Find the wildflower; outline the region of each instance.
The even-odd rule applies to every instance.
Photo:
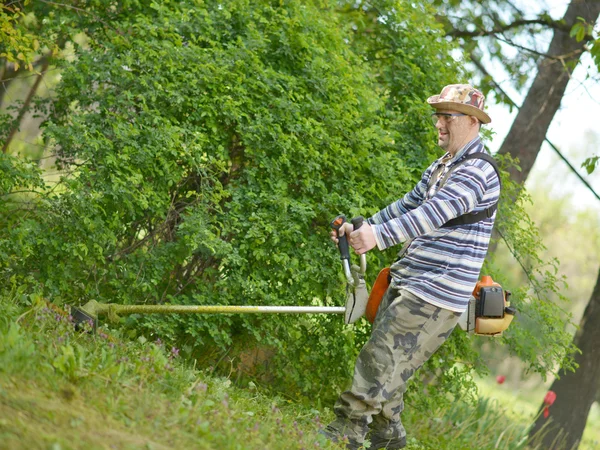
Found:
[[[174,358],[178,356],[179,355],[179,351],[180,351],[178,348],[174,347],[172,347],[171,353]]]
[[[316,424],[318,429],[324,428],[320,420],[320,416],[318,415],[316,415],[314,419],[314,423]]]
[[[544,398],[544,404],[548,406],[550,406],[555,402],[556,398],[557,397],[555,392],[550,390],[551,391],[548,391]]]
[[[545,408],[544,406],[543,414],[544,418],[548,418],[549,416],[549,408],[555,401],[557,397],[556,393],[552,390],[548,391],[544,398],[544,402]]]
[[[229,397],[226,393],[221,403],[225,408],[229,408],[229,403],[228,401]]]
[[[497,383],[499,384],[503,384],[505,381],[506,377],[503,375],[498,375],[496,378]]]

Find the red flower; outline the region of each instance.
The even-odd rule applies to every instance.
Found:
[[[503,375],[498,375],[496,378],[497,383],[499,384],[503,384],[505,381],[506,377]]]
[[[551,391],[548,391],[544,398],[544,404],[548,406],[550,406],[555,402],[556,398],[557,397],[555,392]]]
[[[556,393],[552,390],[548,391],[544,398],[544,404],[545,406],[543,412],[543,416],[544,418],[548,418],[549,414],[549,408],[555,401],[557,397]]]

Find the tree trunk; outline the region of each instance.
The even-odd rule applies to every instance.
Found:
[[[600,359],[596,353],[600,342],[600,291],[600,270],[597,282],[580,324],[580,328],[575,336],[574,343],[583,352],[574,358],[579,366],[576,372],[561,373],[561,378],[554,381],[550,389],[556,393],[556,402],[549,408],[550,414],[546,420],[541,414],[530,433],[531,438],[538,432],[544,435],[541,441],[534,441],[543,443],[542,448],[547,449],[565,448],[569,449],[576,448],[580,443],[590,409],[596,398],[599,391],[600,367]],[[560,436],[565,436],[560,447],[552,443]]]
[[[2,106],[4,97],[12,81],[16,76],[16,72],[12,70],[12,67],[9,67],[9,63],[4,59],[0,59],[0,106]]]
[[[31,88],[15,120],[13,125],[10,130],[2,149],[2,153],[7,153],[9,147],[13,139],[20,127],[22,121],[26,113],[29,109],[30,104],[45,74],[49,67],[50,61],[49,57],[44,60],[41,70]]]
[[[551,388],[557,395],[556,402],[551,406],[548,421],[541,415],[530,432],[532,438],[538,431],[543,437],[542,449],[577,448],[584,430],[589,411],[599,392],[600,360],[593,352],[600,344],[600,272],[598,280],[574,341],[583,352],[575,357],[579,367],[576,372],[563,373],[561,377],[554,382]],[[583,51],[583,42],[576,42],[567,32],[555,30],[548,52],[550,56],[540,61],[537,74],[521,108],[508,134],[499,151],[500,155],[508,153],[520,160],[521,171],[510,170],[512,179],[523,184],[527,178],[537,157],[547,133],[550,124],[560,104],[570,77],[568,69],[575,67]],[[590,23],[595,23],[600,13],[600,0],[572,0],[563,18],[565,23],[574,25],[580,16]],[[560,447],[555,443],[564,438]]]
[[[542,59],[538,65],[538,72],[521,108],[509,132],[498,153],[503,154],[509,153],[520,160],[521,172],[513,168],[510,172],[512,179],[520,183],[524,183],[535,161],[548,130],[550,124],[559,107],[567,85],[570,79],[570,73],[568,68],[574,68],[584,50],[584,42],[578,42],[566,32],[556,29],[547,53],[549,57]],[[566,24],[575,24],[580,16],[590,23],[595,23],[600,13],[600,0],[571,0],[563,19]]]

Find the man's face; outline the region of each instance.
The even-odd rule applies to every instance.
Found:
[[[440,114],[435,125],[438,132],[438,145],[446,151],[454,155],[456,152],[472,139],[473,129],[473,123],[471,117],[465,115],[461,116],[446,116],[442,114],[462,114],[457,111],[451,110],[438,111]]]

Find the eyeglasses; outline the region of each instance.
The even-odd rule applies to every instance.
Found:
[[[436,112],[431,114],[431,119],[433,124],[436,125],[439,119],[442,123],[447,123],[453,121],[457,117],[461,116],[465,116],[468,114],[456,113],[444,113]]]

